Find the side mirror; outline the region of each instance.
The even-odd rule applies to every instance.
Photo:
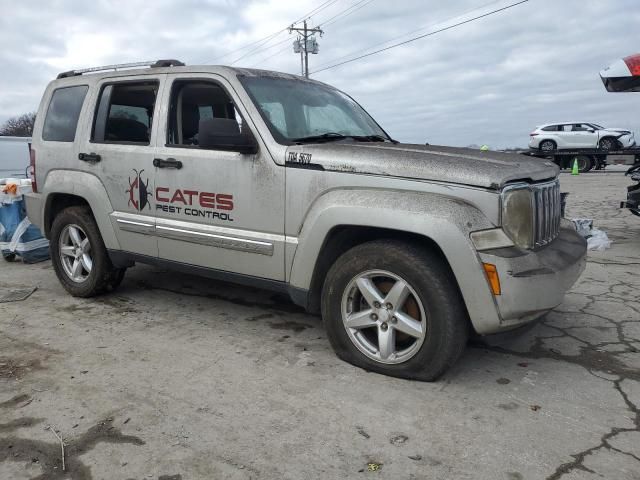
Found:
[[[235,151],[244,154],[255,154],[258,150],[257,144],[250,132],[241,132],[236,119],[216,118],[200,120],[199,124],[198,139],[198,145],[204,149],[213,149],[231,151]]]
[[[594,133],[595,131],[595,129],[591,128],[587,128],[587,131],[591,133]]]

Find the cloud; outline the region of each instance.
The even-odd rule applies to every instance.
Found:
[[[606,125],[640,128],[636,96],[605,93],[597,72],[617,58],[635,53],[628,39],[635,36],[640,17],[637,0],[606,2],[531,0],[524,5],[355,62],[312,75],[347,92],[357,99],[394,137],[407,141],[459,145],[486,143],[498,147],[526,145],[531,128],[541,123],[582,119]],[[0,68],[0,120],[36,109],[45,85],[61,71],[88,66],[175,57],[191,64],[228,63],[244,56],[236,65],[300,73],[300,59],[290,49],[294,37],[284,30],[268,42],[231,54],[227,53],[276,32],[325,2],[318,0],[264,0],[106,1],[85,2],[80,0],[15,2],[0,0],[4,5],[0,25]],[[310,56],[311,70],[370,51],[372,46],[400,37],[398,41],[416,36],[510,3],[506,0],[461,0],[454,2],[373,0],[352,14],[326,25],[324,38],[319,38],[320,54]],[[310,25],[320,24],[354,4],[356,0],[337,0],[311,18]]]

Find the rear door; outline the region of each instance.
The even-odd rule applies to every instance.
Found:
[[[572,126],[571,124],[563,124],[558,126],[558,130],[556,134],[558,141],[558,148],[573,148],[575,141],[573,137]]]
[[[161,129],[158,139],[155,197],[156,231],[160,258],[220,271],[280,281],[284,281],[284,168],[275,163],[260,139],[255,128],[232,86],[221,76],[213,74],[170,74],[165,88]],[[212,118],[236,119],[239,130],[249,129],[259,143],[258,154],[246,154],[220,149],[201,149],[198,144],[199,121]]]
[[[158,130],[160,102],[166,76],[157,74],[102,79],[98,84],[93,122],[88,139],[81,149],[88,166],[100,179],[105,187],[114,211],[111,215],[111,220],[123,251],[156,258],[158,254],[152,198],[154,179],[155,138]]]

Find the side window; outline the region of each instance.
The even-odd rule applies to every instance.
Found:
[[[572,128],[572,131],[588,131],[590,127],[586,124],[574,124]]]
[[[151,129],[153,122],[153,115],[158,88],[158,82],[130,82],[106,85],[102,89],[98,103],[92,136],[92,142],[149,144],[151,136]]]
[[[552,125],[542,128],[543,131],[556,131],[560,130],[559,126],[557,125]]]
[[[74,142],[79,116],[88,88],[85,84],[77,86],[56,89],[53,93],[47,112],[44,123],[42,135],[42,140],[49,141]]]
[[[568,132],[572,131],[572,125],[568,124],[569,125],[562,125],[560,130],[564,132]]]
[[[200,121],[217,118],[236,120],[239,134],[242,130],[242,119],[231,98],[221,86],[215,83],[202,80],[194,80],[192,81],[175,81],[172,86],[169,116],[167,146],[183,146],[198,147]]]

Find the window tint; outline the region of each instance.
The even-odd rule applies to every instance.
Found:
[[[557,125],[553,125],[549,126],[542,128],[543,131],[557,131],[559,130],[559,126]]]
[[[158,87],[158,82],[140,82],[138,83],[125,83],[108,85],[103,87],[98,104],[95,122],[92,136],[92,140],[97,142],[149,144],[154,110]]]
[[[61,88],[54,91],[48,108],[44,123],[42,136],[43,140],[50,141],[74,142],[80,112],[89,86],[85,85]]]
[[[168,136],[168,144],[197,147],[198,143],[200,121],[214,118],[235,119],[238,124],[238,132],[242,131],[242,120],[234,105],[232,100],[223,88],[216,83],[198,80],[194,81],[176,81],[172,88]]]

